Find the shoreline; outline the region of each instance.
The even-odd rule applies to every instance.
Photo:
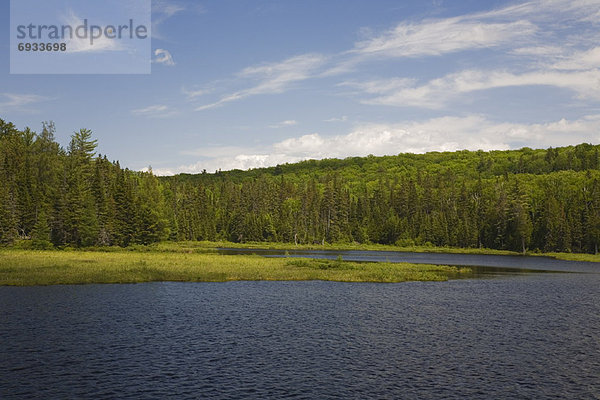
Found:
[[[280,250],[306,250],[357,251],[385,251],[419,253],[475,254],[480,255],[501,255],[531,257],[548,257],[561,260],[574,261],[600,262],[600,254],[544,252],[528,252],[524,254],[520,252],[482,248],[466,248],[423,246],[403,246],[372,244],[352,244],[338,243],[321,245],[311,244],[303,244],[295,245],[290,243],[270,242],[255,242],[239,243],[224,241],[215,242],[209,241],[184,241],[180,242],[161,242],[145,246],[141,245],[133,245],[125,248],[117,247],[93,247],[77,249],[68,247],[67,251],[87,251],[126,252],[131,251],[135,252],[182,253],[207,253],[222,248],[251,249]]]
[[[87,251],[20,250],[0,250],[0,286],[29,286],[75,284],[159,282],[163,281],[190,282],[265,281],[304,281],[315,280],[349,282],[369,282],[392,283],[411,281],[443,281],[471,273],[471,269],[439,265],[380,262],[372,263],[362,263],[337,260],[316,260],[304,258],[268,258],[250,255],[226,255],[195,253],[142,252],[126,251],[117,252]]]
[[[284,243],[178,242],[163,242],[147,246],[75,248],[36,250],[13,247],[0,248],[0,286],[19,286],[106,283],[133,283],[166,281],[197,282],[256,281],[265,280],[281,281],[316,280],[348,282],[378,282],[439,281],[468,276],[470,269],[445,265],[383,262],[358,262],[302,258],[270,258],[257,255],[224,255],[216,253],[219,248],[282,250],[376,251],[523,256],[543,256],[561,260],[600,262],[600,255],[563,253],[547,253],[523,254],[509,251],[485,249],[468,249],[437,247],[403,247],[383,245],[328,244],[324,245],[292,245]]]

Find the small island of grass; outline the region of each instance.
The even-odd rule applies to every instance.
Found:
[[[20,286],[43,285],[104,283],[134,283],[164,281],[195,282],[217,282],[251,280],[285,281],[290,280],[313,280],[357,282],[445,281],[450,278],[470,273],[470,269],[445,266],[379,262],[375,263],[361,263],[338,260],[318,260],[294,258],[265,258],[257,256],[236,255],[230,256],[217,254],[121,251],[115,252],[93,251],[58,251],[2,250],[0,258],[0,285]]]

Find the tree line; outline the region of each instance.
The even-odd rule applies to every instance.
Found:
[[[261,169],[156,177],[152,173],[131,171],[95,153],[96,143],[89,130],[83,129],[73,134],[66,150],[55,141],[53,123],[44,123],[40,133],[16,129],[13,124],[0,120],[0,242],[4,244],[27,241],[32,247],[93,246],[124,246],[170,240],[176,241],[191,240],[267,241],[297,243],[370,243],[494,248],[521,251],[529,250],[597,253],[600,242],[600,147],[588,144],[536,150],[434,152],[421,155],[401,154],[395,156],[313,160]]]

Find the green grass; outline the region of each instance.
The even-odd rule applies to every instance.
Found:
[[[510,255],[520,255],[521,253],[511,251],[480,248],[465,248],[422,246],[403,246],[375,244],[341,243],[320,245],[310,245],[306,244],[296,245],[290,243],[268,242],[256,242],[238,243],[223,241],[211,242],[213,241],[184,241],[180,242],[163,242],[145,246],[132,246],[125,249],[137,251],[176,252],[186,252],[190,253],[207,252],[213,251],[217,248],[263,249],[280,250],[334,250],[341,251],[354,250],[377,251],[394,251],[423,253],[427,252],[438,253],[479,254]],[[98,248],[98,250],[107,251],[113,251],[112,248]],[[116,251],[122,251],[117,248]]]
[[[226,247],[250,249],[259,248],[282,250],[302,249],[431,252],[474,254],[519,255],[515,252],[484,249],[468,249],[437,247],[403,247],[384,245],[339,244],[335,245],[295,245],[282,243],[180,242],[164,242],[146,246],[132,246],[127,248],[107,247],[80,250],[70,249],[41,251],[7,248],[0,250],[0,285],[38,285],[104,283],[129,283],[159,281],[219,281],[252,280],[316,280],[366,282],[440,281],[470,273],[470,269],[434,265],[380,262],[376,263],[361,263],[336,260],[317,260],[293,258],[265,258],[251,255],[235,255],[229,256],[216,254],[216,247]],[[566,260],[600,262],[600,255],[565,253],[536,253],[530,255],[551,257]]]
[[[241,255],[229,256],[224,255],[181,252],[98,251],[40,251],[11,249],[0,251],[0,285],[24,286],[39,285],[103,283],[131,283],[161,281],[212,282],[247,280],[315,280],[359,282],[443,281],[456,276],[468,274],[470,269],[445,266],[421,265],[402,263],[359,263],[336,260],[317,260],[290,258],[267,258]]]
[[[237,243],[222,241],[218,242],[204,241],[185,241],[183,242],[163,242],[146,246],[132,246],[125,249],[117,248],[97,248],[101,251],[119,251],[128,250],[133,251],[156,252],[201,253],[214,253],[217,248],[263,249],[280,250],[335,250],[339,251],[354,250],[379,251],[391,251],[425,253],[477,254],[486,255],[514,255],[519,256],[524,254],[519,252],[481,248],[463,248],[449,247],[415,246],[404,247],[392,245],[370,244],[336,244],[314,245],[296,245],[288,243],[264,242]],[[600,262],[600,255],[573,253],[536,253],[526,253],[527,256],[543,256],[566,260]]]
[[[126,248],[114,247],[88,247],[83,250],[94,250],[104,252],[121,252],[125,251],[136,252],[197,253],[214,254],[217,248],[263,249],[280,250],[326,250],[341,251],[354,250],[377,251],[390,251],[424,253],[476,254],[487,255],[511,255],[522,256],[521,252],[483,248],[468,248],[425,246],[405,246],[374,244],[344,243],[324,244],[305,244],[295,245],[290,243],[270,242],[255,242],[237,243],[225,241],[190,241],[172,242],[168,241],[147,245],[132,245]],[[566,260],[600,262],[600,255],[576,253],[560,253],[556,252],[546,253],[536,251],[526,253],[527,256],[543,256]],[[31,241],[18,241],[13,245],[4,249],[31,249]],[[67,247],[61,250],[74,251],[81,251],[77,249]]]
[[[577,261],[596,262],[600,262],[600,254],[593,254],[571,253],[547,253],[542,255],[544,255],[558,259],[565,260]]]

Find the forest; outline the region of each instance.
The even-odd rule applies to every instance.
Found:
[[[226,240],[236,242],[335,243],[361,243],[501,249],[523,252],[568,252],[597,253],[600,240],[600,146],[588,144],[546,149],[523,148],[519,150],[437,152],[378,157],[372,156],[307,161],[268,168],[158,177],[149,172],[132,171],[96,152],[97,143],[90,130],[82,129],[74,133],[66,149],[56,142],[54,123],[44,123],[39,134],[28,128],[19,131],[13,124],[0,119],[0,245],[7,246],[18,244],[40,249],[73,247],[142,245],[162,241]]]

